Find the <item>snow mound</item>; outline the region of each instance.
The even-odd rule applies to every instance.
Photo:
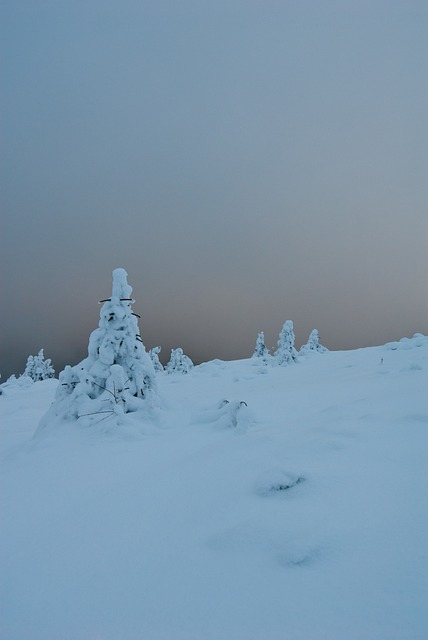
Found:
[[[420,333],[415,333],[412,338],[404,337],[398,341],[386,343],[384,346],[385,349],[390,350],[408,350],[421,347],[428,344],[428,337]]]
[[[241,400],[221,400],[215,408],[206,410],[200,413],[193,421],[200,423],[210,423],[217,429],[233,429],[242,434],[254,420],[246,402]]]

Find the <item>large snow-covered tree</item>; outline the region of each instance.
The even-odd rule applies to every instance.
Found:
[[[188,373],[194,367],[192,360],[187,356],[183,352],[183,348],[171,349],[171,356],[169,361],[166,366],[166,371],[168,374],[177,373]]]
[[[292,320],[287,320],[284,324],[279,336],[278,343],[278,348],[274,355],[274,356],[278,365],[288,365],[297,362],[298,355],[294,345],[295,341],[294,326]]]
[[[317,329],[313,329],[310,335],[307,343],[300,348],[299,354],[303,355],[307,355],[313,353],[324,353],[328,352],[328,349],[319,343],[319,334]]]
[[[66,366],[59,376],[59,385],[53,405],[41,422],[41,428],[50,421],[59,419],[76,421],[87,426],[106,418],[122,418],[126,415],[149,407],[149,400],[154,397],[156,388],[154,367],[141,339],[136,313],[132,313],[132,305],[135,301],[131,298],[132,288],[127,282],[127,272],[123,269],[114,269],[113,274],[113,285],[111,298],[101,301],[103,305],[100,312],[99,327],[92,332],[89,340],[88,357],[75,366]]]
[[[51,364],[51,359],[45,359],[44,356],[43,349],[41,349],[36,356],[30,355],[27,360],[26,367],[22,375],[29,377],[35,382],[51,378],[53,378],[55,374],[55,371]]]

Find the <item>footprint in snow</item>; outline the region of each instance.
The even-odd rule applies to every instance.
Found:
[[[256,482],[256,493],[262,497],[266,497],[278,495],[285,495],[292,489],[306,480],[303,476],[285,472],[282,470],[270,470],[261,475]]]

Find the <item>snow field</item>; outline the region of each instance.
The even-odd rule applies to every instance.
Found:
[[[289,367],[268,366],[264,375],[252,359],[233,362],[215,361],[198,366],[186,375],[157,374],[160,403],[149,424],[124,432],[103,421],[98,429],[69,427],[33,439],[39,419],[51,404],[57,382],[51,379],[25,388],[6,388],[0,399],[1,439],[1,611],[0,637],[15,640],[201,640],[421,640],[427,637],[427,475],[426,455],[428,424],[428,339],[419,337],[399,348],[382,347],[315,355]]]

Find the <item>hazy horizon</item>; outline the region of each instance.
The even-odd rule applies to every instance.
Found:
[[[111,294],[111,270],[121,266],[128,272],[145,348],[162,345],[162,357],[168,359],[170,348],[181,346],[194,361],[250,357],[260,330],[273,348],[285,319],[293,319],[298,345],[305,343],[311,329],[318,328],[323,343],[330,349],[348,349],[380,344],[419,332],[428,334],[428,185],[428,88],[426,80],[428,65],[428,7],[424,1],[342,1],[311,2],[195,1],[124,2],[4,1],[0,10],[0,42],[2,77],[0,139],[2,229],[0,251],[2,312],[0,366],[3,382],[11,373],[22,374],[27,357],[43,347],[58,373],[65,364],[75,364],[86,356],[89,334],[98,326],[99,301]]]
[[[254,316],[247,319],[247,326],[242,328],[242,335],[235,331],[232,336],[227,334],[227,327],[233,324],[233,302],[225,315],[220,317],[221,328],[226,332],[222,338],[218,329],[211,324],[207,313],[202,313],[201,324],[194,321],[194,309],[180,307],[179,325],[175,327],[174,318],[159,318],[155,308],[140,304],[135,292],[140,288],[134,286],[133,296],[135,300],[134,311],[140,315],[139,326],[146,350],[158,345],[162,345],[161,360],[165,363],[169,358],[171,349],[181,346],[196,364],[216,358],[230,360],[249,357],[253,354],[258,331],[264,331],[266,344],[273,352],[276,348],[279,331],[287,318],[274,317],[269,309],[253,310]],[[22,335],[23,346],[3,349],[2,365],[11,361],[10,368],[2,367],[2,383],[12,373],[19,374],[23,372],[28,354],[34,355],[43,347],[45,358],[51,358],[57,376],[66,364],[74,365],[87,356],[89,335],[98,325],[100,307],[99,300],[111,294],[111,273],[108,286],[103,287],[101,294],[89,304],[87,309],[76,310],[70,318],[65,318],[58,308],[58,328],[51,323],[42,323],[38,328],[38,336],[43,336],[45,342],[41,344],[32,336]],[[368,314],[367,323],[354,332],[335,323],[332,317],[333,330],[326,314],[324,321],[319,313],[320,322],[314,324],[309,318],[301,317],[300,321],[293,319],[296,336],[296,346],[299,347],[307,341],[310,331],[314,328],[325,327],[320,333],[320,341],[331,350],[345,350],[378,345],[423,331],[425,325],[421,327],[409,322],[404,332],[372,329],[372,340],[365,342],[360,338],[373,324],[379,309],[373,306],[373,315]],[[189,338],[186,325],[192,321],[193,335]],[[51,320],[55,322],[55,307],[50,309]],[[59,343],[62,335],[66,336],[66,344]],[[265,320],[265,325],[261,326],[262,320],[257,324],[257,318]],[[71,322],[71,318],[79,323],[78,328]],[[210,335],[214,335],[214,344],[210,344]],[[177,336],[175,342],[168,334],[169,330],[172,336]],[[133,278],[127,278],[131,285]]]

